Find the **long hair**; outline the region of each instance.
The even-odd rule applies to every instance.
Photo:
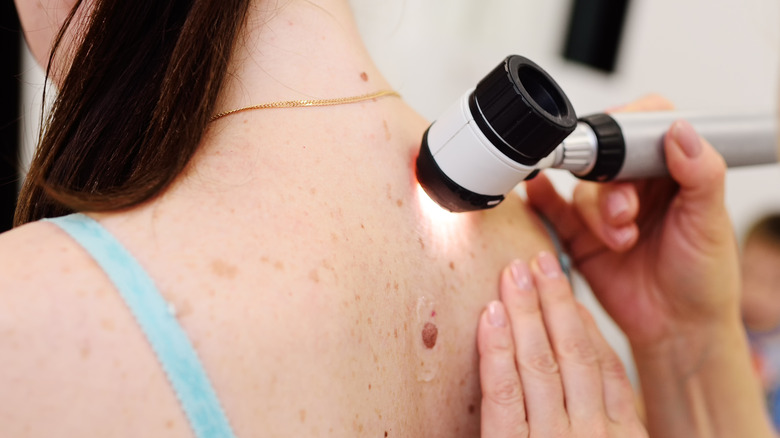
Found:
[[[223,82],[233,46],[244,25],[250,0],[94,0],[91,12],[79,32],[71,57],[19,197],[14,222],[15,226],[43,218],[63,215],[75,211],[107,211],[132,207],[158,196],[180,173],[194,154],[214,109],[216,98]],[[56,37],[47,68],[47,76],[51,76],[54,56],[68,56],[59,52],[68,27],[80,24],[73,20],[82,1],[78,0]]]

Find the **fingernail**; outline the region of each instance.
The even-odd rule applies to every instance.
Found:
[[[614,229],[610,229],[610,233],[613,239],[618,246],[622,247],[629,243],[629,242],[633,237],[635,232],[634,227],[630,226]]]
[[[696,158],[701,153],[702,147],[701,141],[698,135],[692,126],[687,121],[681,120],[674,123],[671,129],[672,138],[680,147],[688,158]]]
[[[498,301],[493,301],[488,304],[487,313],[487,318],[490,325],[494,327],[506,327],[506,315],[502,305]]]
[[[546,277],[551,278],[556,278],[561,275],[561,271],[560,266],[556,257],[546,251],[541,251],[537,256],[537,261],[542,272]]]
[[[524,261],[520,260],[514,260],[511,265],[511,272],[516,285],[519,289],[528,291],[532,289],[532,283],[530,270],[528,266]]]
[[[618,190],[609,194],[607,198],[607,205],[608,213],[611,218],[616,218],[625,213],[629,210],[629,201],[627,197],[624,192]]]

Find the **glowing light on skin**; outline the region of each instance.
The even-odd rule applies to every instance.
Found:
[[[417,227],[418,236],[427,245],[426,249],[433,254],[443,254],[458,253],[465,251],[473,245],[474,234],[476,230],[474,221],[481,216],[481,212],[453,213],[441,207],[427,195],[423,188],[417,184],[416,190],[419,219]]]
[[[417,196],[419,201],[420,209],[423,215],[432,222],[438,225],[442,225],[451,223],[455,223],[462,219],[464,215],[461,213],[453,213],[443,208],[429,197],[423,188],[417,183]]]

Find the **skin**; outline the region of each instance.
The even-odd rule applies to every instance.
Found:
[[[483,391],[482,412],[482,436],[494,438],[511,437],[646,437],[647,433],[634,408],[632,389],[621,361],[604,339],[588,312],[575,301],[570,287],[555,257],[543,251],[531,260],[530,264],[520,260],[515,261],[502,273],[500,301],[491,302],[480,319],[478,339],[480,358],[480,372]]]
[[[77,0],[14,0],[26,42],[33,56],[41,67],[45,69],[48,64],[50,51],[55,37],[65,19],[75,4]],[[50,77],[57,83],[61,78],[60,74],[67,65],[67,60],[63,58],[55,58]],[[65,35],[63,43],[63,53],[67,53],[73,46],[74,33],[70,32]],[[82,21],[89,9],[90,0],[85,0],[85,6],[81,8],[74,18],[74,24]]]
[[[387,98],[350,105],[245,112],[212,122],[190,166],[160,198],[127,211],[92,215],[128,249],[148,272],[195,346],[237,436],[383,436],[472,437],[480,432],[480,400],[476,324],[486,303],[498,298],[499,273],[512,259],[527,259],[551,246],[533,211],[514,195],[494,210],[466,215],[444,213],[432,207],[415,185],[413,164],[427,122],[399,98]],[[85,252],[54,225],[34,222],[0,236],[0,380],[0,436],[192,436],[187,421],[151,349],[112,285]],[[362,45],[346,0],[253,3],[245,37],[241,38],[215,112],[276,100],[353,96],[390,88]],[[437,325],[436,345],[427,350],[422,334],[426,321]],[[22,14],[42,11],[18,0]],[[429,305],[435,316],[417,314]]]
[[[772,330],[780,324],[780,304],[776,297],[780,280],[778,269],[780,265],[780,247],[773,242],[763,241],[757,237],[746,242],[743,249],[741,258],[743,276],[742,280],[743,292],[741,299],[742,315],[745,324],[749,329],[759,332]]]
[[[649,436],[738,436],[767,437],[774,436],[765,413],[761,391],[752,371],[746,339],[739,312],[740,279],[737,247],[724,201],[725,165],[721,156],[683,120],[673,124],[663,141],[670,178],[635,182],[602,184],[582,183],[575,189],[572,204],[556,194],[548,179],[538,178],[526,184],[531,205],[553,221],[575,264],[588,281],[601,304],[626,334],[631,345],[642,388]],[[654,96],[629,106],[623,110],[669,109],[670,103]]]

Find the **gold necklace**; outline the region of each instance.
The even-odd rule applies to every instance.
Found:
[[[240,112],[252,110],[279,108],[308,107],[341,105],[353,103],[390,96],[400,97],[399,93],[393,90],[381,90],[376,92],[367,94],[348,97],[325,99],[315,99],[295,100],[277,101],[230,110],[219,113],[211,117],[210,122],[217,120],[226,116]]]

